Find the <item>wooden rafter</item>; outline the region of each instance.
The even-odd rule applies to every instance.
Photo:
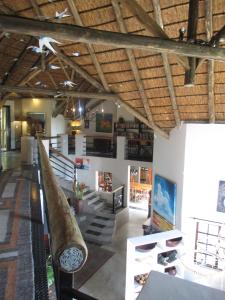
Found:
[[[89,75],[89,73],[81,67],[71,59],[64,54],[58,46],[54,44],[53,46],[57,53],[57,56],[78,73],[91,84],[97,88],[102,91],[104,88],[102,86],[96,79]]]
[[[209,118],[209,122],[211,123],[215,123],[215,113],[214,94],[214,61],[209,60],[208,63],[208,75],[207,73],[208,79],[208,100]],[[205,17],[206,37],[209,42],[212,37],[213,30],[212,11],[213,9],[212,4],[212,0],[205,0]]]
[[[57,85],[52,75],[49,71],[45,71],[45,72],[49,78],[55,88],[57,89],[58,86]]]
[[[170,39],[169,37],[158,23],[148,14],[145,11],[136,1],[137,0],[122,0],[122,2],[125,2],[128,6],[132,12],[145,27],[146,28],[157,37],[160,37],[164,39]],[[188,60],[186,57],[181,57],[176,55],[175,58],[177,62],[181,65],[187,70],[189,69],[189,65]],[[157,1],[159,6],[160,7],[159,1]]]
[[[130,49],[125,49],[132,70],[141,99],[149,122],[154,125],[153,117],[150,108],[149,101],[145,93],[144,87],[138,69],[133,51]],[[127,29],[124,22],[119,5],[118,1],[116,0],[112,0],[112,6],[113,6],[117,21],[119,25],[120,31],[123,33],[127,33]]]
[[[197,36],[198,15],[199,5],[199,0],[190,0],[189,3],[189,13],[188,20],[187,39],[189,41],[195,41]],[[197,63],[197,61],[196,57],[189,57],[188,60],[189,60],[190,70],[189,70],[185,72],[185,80],[184,84],[189,86],[193,86],[194,85],[194,81]]]
[[[0,88],[0,92],[9,92],[7,91],[18,93],[30,93],[43,95],[56,96],[60,95],[62,97],[74,97],[87,98],[92,99],[90,98],[104,100],[111,100],[113,101],[118,100],[118,96],[114,94],[110,93],[89,93],[77,91],[73,91],[61,89],[48,89],[29,87],[21,86],[1,85]]]
[[[37,70],[29,71],[18,84],[19,87],[28,84],[30,80],[31,80],[41,73],[43,71],[40,69],[35,69]],[[2,107],[7,100],[11,94],[11,92],[9,91],[0,102],[0,108]],[[48,60],[48,63],[53,63],[56,59],[56,57],[55,56],[51,56]],[[39,57],[34,65],[35,67],[38,64],[39,60]]]
[[[196,45],[184,42],[180,42],[153,37],[128,34],[100,30],[68,24],[62,24],[17,17],[12,16],[0,15],[0,31],[5,31],[20,34],[35,36],[48,36],[60,40],[64,40],[78,42],[112,46],[119,48],[141,49],[147,51],[152,51],[163,52],[187,56],[221,60],[225,61],[225,49],[219,48]]]
[[[167,81],[168,87],[169,92],[173,110],[174,114],[175,121],[177,126],[181,125],[180,124],[180,118],[178,109],[176,101],[176,97],[174,88],[171,70],[167,54],[165,53],[161,53],[165,72],[165,73]],[[160,5],[158,0],[152,0],[157,26],[161,28],[162,32],[164,32],[163,29],[163,24],[161,12]],[[148,23],[152,23],[152,19],[150,16],[146,15],[145,16],[145,21]],[[150,30],[149,26],[146,26],[147,29]],[[146,23],[141,22],[144,24]]]
[[[90,55],[93,63],[104,88],[106,91],[110,91],[110,89],[106,80],[104,74],[96,56],[93,46],[91,44],[87,44],[87,48]],[[67,2],[69,6],[74,19],[77,25],[82,26],[83,26],[83,23],[80,17],[79,13],[73,0],[67,0]]]
[[[59,56],[60,55],[56,55],[58,59],[58,61],[62,70],[63,70],[63,74],[64,73],[66,78],[68,79],[66,80],[70,80],[70,76],[66,69],[65,68],[65,67],[62,62],[62,61]]]
[[[8,71],[6,76],[3,79],[2,83],[3,85],[9,81],[13,74],[16,70],[20,64],[23,60],[27,53],[27,47],[29,46],[33,39],[33,38],[32,36],[29,40],[29,41],[22,50],[21,52],[17,58],[17,59],[11,66]]]

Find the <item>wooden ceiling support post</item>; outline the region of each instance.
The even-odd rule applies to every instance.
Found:
[[[170,39],[161,26],[153,19],[151,17],[136,1],[137,0],[121,0],[121,1],[126,3],[132,12],[137,18],[140,22],[146,28],[157,37],[159,37],[165,39]],[[176,54],[175,58],[177,62],[187,70],[189,69],[189,65],[188,60],[186,57],[177,56]],[[161,15],[161,10],[155,11],[155,13],[160,13]],[[158,3],[159,9],[160,7],[159,0]]]
[[[214,93],[214,61],[210,60],[208,62],[208,75],[207,73],[208,79],[208,102],[209,118],[209,122],[211,123],[215,123],[215,112]],[[213,8],[212,3],[213,0],[205,0],[205,23],[206,31],[207,41],[211,41],[213,32],[213,27],[212,12]],[[220,37],[218,40],[219,41]]]
[[[188,20],[187,39],[189,41],[194,41],[196,40],[197,32],[198,18],[199,4],[199,0],[190,0],[189,3],[189,13]],[[195,57],[189,57],[188,60],[189,60],[190,70],[185,72],[185,76],[184,83],[186,86],[193,86],[194,84],[195,74],[196,70],[197,62]]]

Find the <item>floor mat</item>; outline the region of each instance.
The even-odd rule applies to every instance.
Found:
[[[114,255],[114,252],[104,249],[98,246],[93,244],[87,243],[88,252],[88,256],[87,261],[84,266],[81,270],[74,274],[74,289],[78,289],[92,276],[96,273],[98,269],[104,265],[104,263]]]

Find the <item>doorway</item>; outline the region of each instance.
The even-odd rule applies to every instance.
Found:
[[[130,166],[130,196],[129,207],[139,210],[147,211],[146,212],[149,218],[150,217],[151,207],[151,202],[152,180],[152,170],[149,168],[142,167]]]
[[[1,151],[7,151],[11,150],[11,134],[10,110],[10,106],[3,106],[1,110],[0,111],[0,123],[1,137],[0,145]]]

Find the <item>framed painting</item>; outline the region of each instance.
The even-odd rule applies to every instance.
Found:
[[[38,113],[32,112],[28,112],[27,115],[27,133],[32,136],[36,136],[37,133],[39,133],[43,134],[45,131],[45,113],[37,112]]]
[[[165,178],[159,175],[155,175],[154,185],[153,200],[153,210],[152,223],[153,227],[154,227],[161,231],[171,230],[174,229],[175,225],[176,203],[176,184]]]
[[[96,116],[96,132],[112,133],[112,114],[104,113],[97,113]]]
[[[222,212],[225,213],[225,181],[219,181],[218,197],[217,202],[217,210],[218,212]]]

